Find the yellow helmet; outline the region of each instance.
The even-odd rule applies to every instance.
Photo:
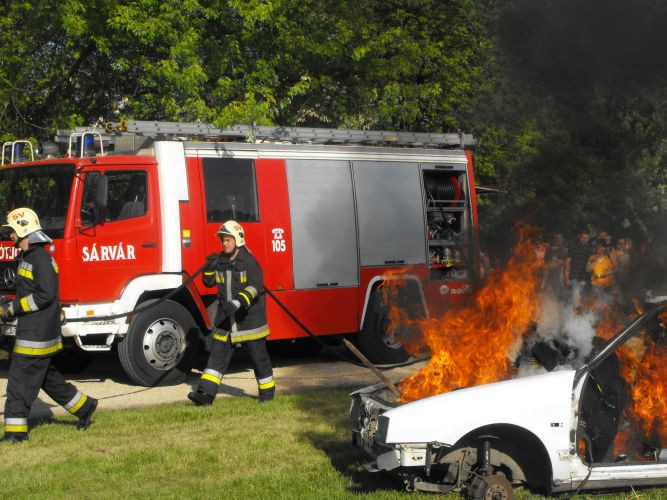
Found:
[[[19,239],[21,239],[37,231],[41,231],[41,226],[37,214],[32,210],[28,208],[18,208],[7,213],[7,223],[3,226],[8,227],[15,231]]]
[[[245,245],[244,232],[243,227],[237,222],[233,220],[229,220],[222,224],[216,234],[220,237],[224,235],[232,236],[235,240],[236,246],[240,247]]]

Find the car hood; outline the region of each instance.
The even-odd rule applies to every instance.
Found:
[[[383,416],[388,419],[386,443],[422,443],[435,441],[452,445],[469,432],[484,426],[495,424],[509,424],[523,427],[540,436],[570,428],[572,416],[571,405],[575,370],[564,370],[458,390],[415,401],[386,411]]]

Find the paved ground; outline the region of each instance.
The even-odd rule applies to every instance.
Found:
[[[186,382],[177,386],[148,388],[135,385],[125,376],[115,353],[106,353],[99,356],[91,366],[79,374],[65,376],[83,392],[100,399],[100,409],[107,409],[160,404],[187,400],[186,395],[199,380],[200,372],[196,369],[188,376]],[[272,355],[278,394],[282,394],[323,387],[362,387],[379,382],[378,378],[368,369],[359,367],[343,362],[326,350],[311,358],[297,358]],[[238,351],[235,356],[220,388],[219,397],[232,396],[257,397],[257,387],[251,365],[244,352]],[[39,419],[65,414],[64,410],[41,391],[39,397],[33,406],[29,417]],[[0,350],[0,416],[4,410],[8,364],[7,351]],[[424,362],[406,367],[397,368],[384,372],[390,379],[396,381],[418,369]],[[353,356],[343,347],[335,347],[337,351],[349,357]]]

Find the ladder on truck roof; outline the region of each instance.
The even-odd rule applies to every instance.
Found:
[[[475,145],[472,134],[360,130],[296,127],[239,125],[221,129],[209,124],[157,121],[124,120],[119,123],[111,122],[105,123],[101,139],[108,144],[115,143],[117,138],[127,136],[140,136],[154,139],[167,138],[177,138],[182,139],[197,138],[209,140],[255,142],[280,142],[296,144],[367,144],[418,147],[465,147]],[[55,142],[68,143],[72,134],[95,133],[99,135],[102,127],[76,127],[76,130],[58,130]]]

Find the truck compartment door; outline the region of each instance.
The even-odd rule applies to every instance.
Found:
[[[358,267],[357,236],[350,166],[349,161],[329,160],[286,160],[292,231],[294,283],[296,289],[304,289],[357,286],[359,282]]]
[[[368,266],[414,264],[424,264],[426,260],[426,234],[419,168],[419,163],[398,162],[358,161],[353,163],[355,190],[359,224],[361,266]]]

